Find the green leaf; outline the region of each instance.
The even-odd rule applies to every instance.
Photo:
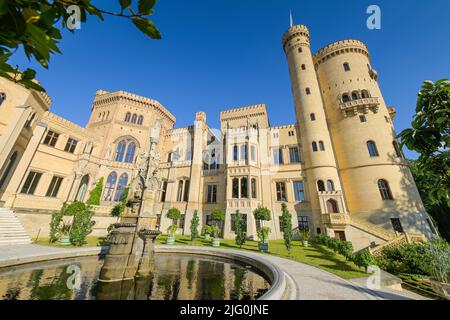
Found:
[[[156,27],[153,22],[147,19],[141,18],[133,18],[132,21],[135,26],[142,32],[148,36],[153,39],[161,39],[161,35],[159,31]]]
[[[154,6],[156,2],[156,0],[139,0],[138,5],[138,10],[141,15],[148,15],[152,13],[152,10],[151,10]]]
[[[126,9],[127,8],[131,5],[132,1],[133,0],[119,0],[120,5],[122,9]]]

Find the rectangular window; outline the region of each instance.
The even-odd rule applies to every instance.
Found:
[[[283,164],[283,161],[282,150],[278,148],[274,148],[273,150],[273,154],[274,164]]]
[[[287,201],[286,193],[285,184],[284,182],[276,182],[276,189],[277,201]]]
[[[60,188],[63,178],[61,177],[54,176],[52,179],[46,194],[46,197],[57,197],[58,192]]]
[[[250,149],[251,153],[250,151],[251,161],[256,161],[256,148],[253,144]]]
[[[35,190],[42,175],[42,173],[34,172],[35,171],[30,171],[26,180],[22,188],[21,193],[28,194],[34,194]]]
[[[206,225],[208,225],[212,226],[213,224],[213,222],[211,218],[211,217],[210,213],[209,215],[206,215]]]
[[[290,162],[291,163],[298,163],[300,162],[299,151],[297,147],[292,147],[294,148],[289,148]]]
[[[162,215],[161,214],[157,214],[156,228],[159,230],[161,223],[161,219]]]
[[[207,188],[207,203],[216,203],[217,201],[217,185],[208,185]]]
[[[69,138],[64,149],[64,151],[71,153],[74,153],[76,147],[78,142],[77,140],[70,138]]]
[[[184,193],[183,200],[184,202],[188,202],[189,194],[190,181],[189,180],[185,180],[184,185]]]
[[[167,189],[168,183],[167,181],[163,181],[162,183],[162,187],[160,200],[161,202],[165,202],[166,198]]]
[[[404,231],[403,227],[402,226],[401,222],[399,218],[391,218],[391,221],[394,231],[401,233],[405,232]]]
[[[182,202],[183,192],[183,180],[180,180],[178,184],[177,198],[177,202]]]
[[[178,227],[182,229],[184,229],[185,221],[185,214],[181,214],[181,216],[179,220],[178,221]]]
[[[305,201],[305,197],[303,183],[302,181],[294,181],[293,184],[295,201],[299,202],[303,202]]]
[[[59,137],[59,134],[50,130],[49,130],[44,140],[43,144],[53,147],[55,147],[56,144]]]
[[[308,216],[298,216],[298,226],[299,230],[309,230],[309,227]]]
[[[247,160],[247,146],[248,145],[245,144],[241,145],[241,160],[245,160],[243,161]]]
[[[367,120],[366,121],[366,116],[364,115],[360,115],[359,118],[361,123],[365,123]]]
[[[235,227],[236,218],[236,214],[231,214],[231,231],[234,232],[236,231],[236,225]],[[244,222],[244,232],[247,232],[247,214],[241,214]]]

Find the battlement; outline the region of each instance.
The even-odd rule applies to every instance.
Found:
[[[259,105],[254,105],[221,111],[220,116],[221,121],[223,121],[240,118],[243,117],[252,117],[259,116],[264,115],[262,116],[267,116],[267,113],[265,104],[257,104]]]
[[[351,53],[360,53],[365,55],[370,61],[370,55],[367,47],[362,41],[351,39],[346,39],[348,40],[343,40],[332,43],[324,47],[317,52],[313,57],[313,62],[317,65],[335,56],[340,54]]]
[[[282,41],[283,47],[286,51],[286,44],[291,40],[296,37],[301,36],[305,37],[309,44],[310,36],[309,31],[307,27],[304,25],[296,25],[291,27],[283,34]]]

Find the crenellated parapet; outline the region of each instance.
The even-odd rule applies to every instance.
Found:
[[[339,55],[347,53],[359,53],[364,55],[370,60],[370,56],[369,51],[366,45],[362,42],[358,40],[349,39],[347,40],[343,40],[332,43],[326,46],[321,49],[313,56],[313,60],[316,67],[325,61]]]
[[[284,51],[287,53],[288,49],[294,45],[291,42],[292,39],[297,38],[296,42],[299,42],[302,38],[304,39],[306,43],[304,44],[309,45],[310,37],[309,31],[307,27],[304,25],[297,25],[290,27],[283,35],[282,42]]]

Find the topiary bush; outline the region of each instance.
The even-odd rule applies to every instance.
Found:
[[[246,240],[246,234],[245,229],[244,229],[246,224],[244,220],[242,215],[238,209],[236,212],[236,217],[234,222],[235,234],[236,234],[235,241],[236,245],[238,245],[241,249],[244,244],[245,244]]]
[[[199,218],[197,210],[195,210],[194,213],[193,217],[191,220],[190,230],[191,232],[191,241],[193,241],[198,238],[199,234],[198,230],[199,222]]]
[[[181,213],[179,209],[175,208],[171,208],[167,211],[166,216],[166,217],[172,220],[172,224],[168,229],[168,233],[172,235],[175,234],[175,233],[177,229],[177,222],[181,217]]]
[[[367,250],[363,250],[354,254],[352,260],[356,266],[360,267],[364,267],[367,273],[367,267],[371,265],[376,265],[376,260],[374,256],[368,251]]]
[[[282,223],[282,229],[284,241],[285,246],[289,253],[290,254],[291,253],[292,245],[292,240],[293,236],[292,229],[292,216],[288,211],[286,203],[282,203],[282,217],[281,215]]]
[[[100,205],[101,193],[102,195],[104,179],[105,178],[101,177],[96,184],[96,186],[90,192],[89,197],[86,203],[88,205]]]
[[[224,221],[225,219],[225,214],[223,210],[219,209],[216,208],[211,211],[211,219],[214,223],[213,232],[214,237],[217,238],[218,238],[221,232],[220,223]]]
[[[70,231],[70,240],[73,245],[78,246],[83,246],[86,242],[86,238],[92,231],[92,224],[91,220],[94,213],[90,209],[88,206],[81,202],[74,202],[66,207],[65,215],[73,215],[73,220],[72,227]]]

